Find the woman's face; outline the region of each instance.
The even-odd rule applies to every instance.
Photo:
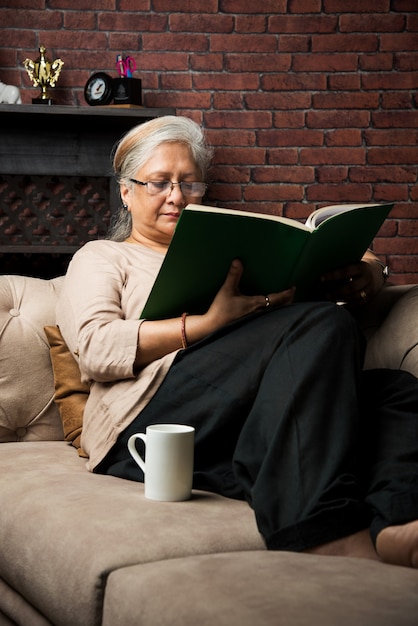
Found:
[[[121,185],[121,199],[127,205],[132,217],[132,231],[130,239],[134,241],[162,251],[166,250],[171,240],[176,225],[183,208],[190,203],[201,203],[201,198],[189,198],[182,193],[179,185],[174,185],[171,191],[156,195],[150,195],[145,186],[132,183],[132,188]],[[201,182],[202,178],[199,168],[193,159],[187,145],[180,143],[164,143],[157,147],[152,156],[143,167],[137,170],[135,179],[142,182],[152,181],[191,182]]]

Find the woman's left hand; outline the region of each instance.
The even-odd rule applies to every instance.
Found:
[[[337,302],[340,301],[354,307],[363,305],[380,291],[384,284],[385,280],[382,269],[382,265],[372,252],[367,252],[359,263],[353,264],[325,274],[321,277],[321,281],[325,294],[326,299]]]

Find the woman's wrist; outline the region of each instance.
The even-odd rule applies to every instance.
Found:
[[[383,285],[385,283],[389,276],[389,266],[379,259],[375,259],[375,263],[379,265],[380,269],[381,276],[383,281]]]
[[[373,271],[374,293],[378,293],[382,289],[386,282],[389,275],[389,269],[387,265],[379,259],[375,258],[371,261]]]
[[[181,326],[180,329],[182,348],[188,347],[204,338],[219,328],[222,324],[216,323],[216,320],[206,313],[201,315],[190,315],[184,312],[180,319]]]
[[[371,272],[371,276],[373,283],[373,292],[371,295],[378,293],[384,285],[389,275],[389,269],[386,263],[381,260],[368,248],[362,260],[365,261],[369,264]]]

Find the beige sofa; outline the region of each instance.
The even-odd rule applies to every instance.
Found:
[[[203,492],[195,492],[190,502],[164,503],[145,501],[142,484],[89,473],[75,448],[64,440],[60,416],[53,400],[54,384],[48,346],[43,327],[55,324],[54,304],[63,279],[47,281],[19,276],[0,276],[0,443],[0,534],[0,625],[45,626],[112,626],[217,625],[234,626],[311,625],[416,626],[418,618],[418,571],[359,559],[266,551],[257,530],[252,512],[246,504]],[[388,287],[363,315],[362,322],[369,338],[367,366],[403,367],[418,375],[418,287]]]

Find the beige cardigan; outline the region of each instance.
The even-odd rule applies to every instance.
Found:
[[[164,257],[162,254],[138,244],[101,240],[88,243],[75,254],[69,266],[57,307],[57,323],[68,346],[78,361],[83,382],[92,382],[91,391],[85,409],[81,445],[90,457],[86,465],[91,472],[115,443],[118,436],[146,405],[153,396],[167,373],[177,353],[173,352],[145,367],[136,377],[133,373],[133,365],[137,349],[139,329],[142,321],[139,317]]]

